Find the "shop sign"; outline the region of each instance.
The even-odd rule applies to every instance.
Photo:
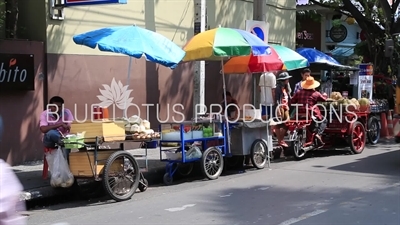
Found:
[[[127,0],[65,0],[65,6],[76,6],[89,5],[106,4],[127,4]]]
[[[0,54],[0,90],[34,90],[34,78],[35,74],[34,67],[34,56],[30,54]]]
[[[314,33],[313,35],[313,33],[309,33],[305,30],[301,32],[297,32],[297,36],[296,38],[300,40],[313,40]]]
[[[333,42],[341,42],[345,40],[348,34],[347,29],[344,25],[339,25],[341,26],[335,26],[330,29],[329,34],[330,37]]]
[[[373,65],[371,64],[361,64],[357,67],[359,67],[358,78],[358,97],[372,99],[373,89]]]
[[[373,65],[371,64],[361,64],[357,67],[359,67],[359,76],[372,76],[373,74]]]

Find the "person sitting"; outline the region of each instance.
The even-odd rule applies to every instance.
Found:
[[[46,148],[54,148],[61,143],[62,137],[68,134],[71,127],[71,124],[74,119],[72,112],[68,109],[64,108],[64,100],[58,96],[53,96],[50,100],[46,110],[41,113],[40,118],[40,122],[39,127],[40,131],[44,134],[43,137],[43,143]],[[69,149],[65,149],[64,155],[67,160],[70,151]]]
[[[326,118],[323,118],[319,108],[317,107],[318,102],[324,102],[327,98],[327,94],[322,94],[315,90],[321,84],[317,81],[315,81],[313,77],[309,76],[306,80],[301,83],[301,89],[295,93],[291,100],[290,104],[299,104],[297,114],[309,114],[306,116],[313,116],[316,118],[311,118],[312,120],[311,125],[311,129],[314,133],[318,143],[319,147],[324,145],[323,141],[321,136],[327,125],[327,121]]]
[[[236,99],[232,97],[232,95],[231,93],[227,91],[225,94],[226,96],[226,106],[228,107],[226,111],[225,108],[224,100],[220,103],[222,108],[222,115],[226,115],[228,120],[235,120],[237,119],[239,115],[238,108],[238,103]],[[223,96],[222,96],[223,98],[225,97]]]

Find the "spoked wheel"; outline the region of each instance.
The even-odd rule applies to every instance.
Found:
[[[221,152],[218,148],[214,147],[210,147],[204,152],[202,156],[201,163],[202,172],[208,179],[213,180],[217,179],[221,174],[223,170],[224,164],[224,162],[223,157]]]
[[[380,138],[380,124],[378,118],[374,116],[373,116],[368,119],[367,128],[368,128],[368,132],[367,134],[369,143],[374,145],[377,144]]]
[[[254,141],[251,147],[251,161],[254,167],[258,169],[262,169],[264,168],[267,161],[268,148],[266,144],[263,140],[259,139],[258,139]]]
[[[103,184],[105,189],[112,199],[116,201],[122,201],[130,199],[137,189],[139,184],[140,174],[139,167],[136,161],[132,155],[124,151],[117,151],[110,156],[106,162],[104,169],[103,176]]]
[[[187,176],[192,172],[194,167],[193,163],[180,163],[182,164],[178,164],[178,169],[177,167],[178,173],[182,176]]]
[[[364,127],[362,123],[358,121],[357,121],[353,124],[351,132],[349,136],[349,141],[351,152],[355,154],[359,154],[362,153],[365,147],[366,141],[366,132]]]
[[[299,133],[296,134],[295,135],[293,145],[293,154],[295,159],[297,160],[301,160],[305,158],[306,156],[306,151],[302,150],[304,141],[303,138],[303,134]]]
[[[147,179],[143,178],[142,179],[141,177],[140,182],[138,187],[141,192],[145,192],[146,191],[148,187],[148,183]]]

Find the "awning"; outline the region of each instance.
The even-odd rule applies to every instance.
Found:
[[[331,55],[334,56],[343,57],[347,57],[353,55],[354,53],[354,47],[337,47],[329,53],[333,54]]]

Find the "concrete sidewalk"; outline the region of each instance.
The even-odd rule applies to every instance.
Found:
[[[46,198],[66,195],[78,191],[73,188],[54,188],[50,186],[50,178],[43,180],[42,177],[43,161],[38,161],[36,162],[32,162],[28,164],[17,166],[12,167],[12,168],[22,184],[24,188],[23,192],[20,199],[27,201],[37,200],[42,198]],[[148,181],[150,185],[158,184],[162,182],[165,171],[165,162],[160,162],[160,157],[159,148],[154,149],[148,149],[148,171],[143,173],[145,177]],[[131,150],[126,150],[134,155],[143,155],[145,151],[144,149],[135,149]],[[136,158],[141,168],[145,168],[145,158]]]

